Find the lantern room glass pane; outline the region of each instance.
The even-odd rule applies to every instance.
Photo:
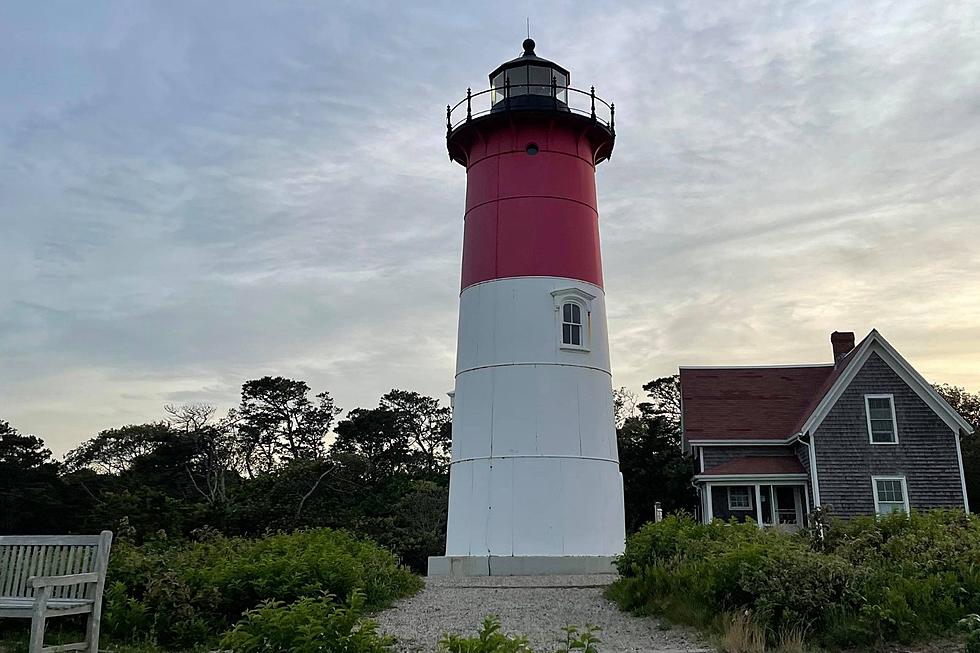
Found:
[[[528,66],[528,74],[530,87],[528,93],[536,95],[542,95],[550,97],[552,93],[552,77],[554,72],[552,68],[539,66]]]
[[[506,78],[509,79],[510,87],[510,96],[525,95],[528,93],[527,87],[528,81],[528,72],[526,66],[521,66],[505,71]]]
[[[491,100],[491,103],[494,104],[505,99],[505,93],[504,89],[505,81],[505,73],[501,72],[494,77],[491,84],[493,89]]]
[[[554,74],[556,81],[556,91],[557,99],[562,102],[567,104],[567,99],[568,77],[563,73],[554,70]]]

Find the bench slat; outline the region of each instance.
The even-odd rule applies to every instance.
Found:
[[[42,653],[61,653],[69,651],[85,651],[88,647],[87,643],[83,642],[78,643],[64,644],[59,645],[47,646],[42,649]]]
[[[13,546],[26,545],[60,545],[87,546],[98,547],[100,540],[100,535],[48,535],[14,536],[8,535],[6,536],[0,536],[0,546],[15,545]]]
[[[75,558],[77,547],[72,546],[68,548],[66,567],[65,574],[77,573],[75,569]],[[64,593],[64,598],[75,598],[75,592],[73,588],[65,588]]]
[[[47,604],[49,608],[56,609],[64,609],[94,604],[93,599],[50,599]],[[32,607],[34,604],[34,597],[4,597],[0,596],[0,609],[7,608],[13,608]]]
[[[23,596],[23,582],[25,575],[25,568],[29,561],[28,560],[32,547],[24,545],[17,547],[17,557],[15,562],[11,590],[10,594],[16,596]]]

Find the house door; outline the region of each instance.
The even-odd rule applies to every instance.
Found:
[[[802,515],[802,502],[800,486],[786,485],[762,485],[760,489],[760,505],[762,517],[762,525],[767,526],[774,526],[778,525],[796,527],[801,526],[803,522]]]

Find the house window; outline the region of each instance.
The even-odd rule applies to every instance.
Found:
[[[870,442],[874,444],[897,444],[898,440],[894,404],[894,399],[892,395],[865,395],[866,413]]]
[[[567,302],[562,305],[562,344],[576,347],[580,347],[584,346],[583,339],[582,309],[581,305],[575,302]]]
[[[752,488],[748,486],[733,486],[728,488],[728,502],[729,510],[752,510]]]
[[[905,477],[872,477],[872,482],[876,513],[882,515],[899,512],[909,513],[909,507],[906,481]]]

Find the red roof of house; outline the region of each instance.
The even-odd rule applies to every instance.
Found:
[[[753,474],[805,474],[805,470],[798,459],[794,456],[750,456],[732,460],[704,471],[701,475],[730,475]]]
[[[836,370],[832,364],[814,366],[794,366],[722,368],[680,368],[680,375],[684,432],[687,440],[719,440],[764,439],[783,440],[795,434],[802,423],[830,387],[843,365]]]

